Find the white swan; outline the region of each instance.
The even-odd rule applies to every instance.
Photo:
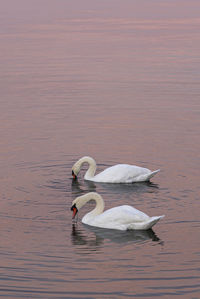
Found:
[[[102,228],[122,230],[148,230],[160,220],[165,215],[161,216],[149,217],[148,215],[138,210],[133,207],[126,205],[118,206],[107,210],[103,212],[104,208],[104,200],[99,194],[94,192],[91,192],[84,195],[77,197],[72,203],[71,209],[73,212],[72,218],[74,219],[79,209],[92,199],[96,201],[96,207],[90,212],[85,215],[82,219],[82,223],[93,226]]]
[[[94,159],[90,157],[86,156],[80,159],[73,165],[72,170],[72,175],[74,179],[76,179],[83,163],[88,163],[89,167],[84,177],[85,180],[94,181],[92,182],[113,183],[127,183],[140,182],[149,181],[151,177],[153,177],[156,173],[160,171],[161,170],[150,171],[149,169],[132,165],[124,164],[118,164],[114,166],[108,168],[96,175],[95,176],[96,167],[96,163]]]

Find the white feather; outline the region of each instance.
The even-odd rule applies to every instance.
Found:
[[[103,199],[99,194],[94,192],[90,192],[75,199],[72,204],[76,204],[78,210],[89,201],[93,199],[96,201],[96,205],[95,209],[85,215],[82,219],[82,223],[89,225],[102,228],[122,230],[147,230],[157,223],[160,219],[164,217],[164,215],[160,216],[149,217],[148,215],[138,210],[131,206],[125,205],[115,207],[107,210],[103,212],[104,208],[104,203]]]
[[[118,164],[114,166],[112,166],[106,169],[100,173],[96,175],[95,176],[96,167],[96,163],[94,159],[90,157],[84,157],[80,159],[73,165],[72,169],[76,176],[77,176],[81,168],[82,164],[87,163],[89,164],[89,167],[84,177],[85,180],[94,181],[92,182],[113,183],[127,183],[140,182],[149,181],[156,173],[160,171],[161,170],[152,171],[146,168],[141,167],[133,165],[123,164]]]

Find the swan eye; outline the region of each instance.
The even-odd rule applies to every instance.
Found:
[[[73,220],[78,212],[78,210],[75,203],[71,208],[71,212],[72,210],[73,212],[72,218]]]

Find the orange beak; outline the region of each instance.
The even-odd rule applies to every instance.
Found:
[[[78,211],[78,210],[75,204],[71,207],[71,209],[73,212],[72,219],[74,219]]]
[[[73,169],[72,172],[72,176],[75,181],[77,178],[76,174],[75,176]]]

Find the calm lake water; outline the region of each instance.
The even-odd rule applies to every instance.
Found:
[[[28,1],[22,0],[8,0],[1,3],[0,22],[0,174],[0,296],[4,298],[174,298],[200,298],[200,186],[199,182],[200,164],[200,18],[200,2],[193,0],[140,1],[92,0],[59,1],[53,0]],[[132,205],[150,215],[166,215],[151,231],[143,232],[135,231],[123,232],[92,228],[81,223],[81,217],[94,206],[90,203],[81,210],[78,223],[73,227],[70,210],[72,199],[89,191],[99,192],[103,197],[107,208],[123,204]],[[154,170],[160,168],[161,172],[154,177],[151,183],[125,185],[97,184],[83,181],[84,169],[80,172],[79,181],[72,183],[71,168],[74,162],[84,155],[91,155],[98,163],[98,171],[118,163],[136,164]]]

